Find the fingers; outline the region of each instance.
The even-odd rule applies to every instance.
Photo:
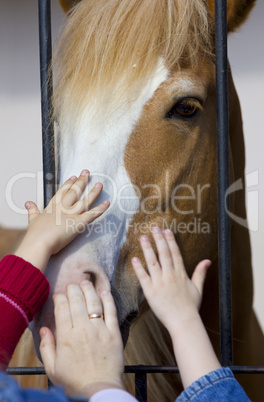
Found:
[[[67,287],[67,295],[63,294],[54,294],[55,316],[55,320],[57,332],[57,337],[59,338],[74,327],[83,327],[91,322],[102,323],[104,319],[100,318],[93,318],[89,319],[89,315],[94,314],[103,315],[103,305],[94,288],[91,282],[86,280],[82,282],[80,286],[76,284],[69,284]],[[113,319],[109,318],[110,326],[116,313],[114,302],[111,295],[106,300],[107,314]]]
[[[103,314],[103,307],[101,301],[98,296],[96,292],[94,287],[90,281],[86,280],[81,283],[81,285],[82,291],[85,297],[86,306],[86,310],[89,317],[90,314]],[[101,319],[97,318],[93,318],[92,320],[100,321],[99,320]]]
[[[77,180],[75,180],[68,190],[63,196],[63,202],[66,206],[70,206],[77,202],[80,198],[88,182],[90,173],[87,169],[84,169],[81,173]]]
[[[100,194],[103,188],[103,187],[102,183],[96,183],[89,193],[81,200],[78,202],[79,206],[81,212],[88,211]]]
[[[41,339],[40,346],[40,352],[45,369],[48,376],[51,377],[54,372],[54,365],[56,357],[56,346],[54,337],[52,333],[49,328],[44,327],[40,329],[40,335]]]
[[[161,230],[159,227],[154,227],[152,230],[152,234],[157,248],[159,259],[160,264],[163,270],[166,269],[173,269],[173,262],[172,257],[168,243]]]
[[[165,230],[164,231],[164,235],[166,240],[172,257],[173,263],[174,268],[178,270],[185,270],[184,264],[180,250],[177,243],[176,242],[173,232],[168,229],[167,229]]]
[[[71,206],[74,202],[78,201],[84,189],[87,184],[89,177],[89,170],[83,170],[78,178],[75,176],[70,177],[57,191],[48,205],[46,209],[47,212],[51,212],[53,204],[57,205],[61,204],[63,199],[63,206],[66,208]]]
[[[193,283],[197,288],[200,294],[202,295],[203,291],[203,288],[207,272],[207,271],[211,264],[211,261],[206,259],[199,262],[194,271],[191,279]]]
[[[103,291],[101,295],[101,299],[103,304],[104,314],[104,318],[105,324],[110,331],[116,332],[120,334],[116,308],[113,297],[109,291]]]
[[[25,204],[25,206],[28,211],[28,223],[31,223],[34,219],[40,213],[38,208],[36,204],[35,203],[31,201],[27,201]]]
[[[73,325],[71,316],[69,304],[67,296],[64,294],[54,294],[53,298],[54,302],[54,310],[56,329],[57,334],[57,338],[59,338],[72,328]]]
[[[89,179],[90,173],[86,168],[81,173],[79,177],[73,176],[64,183],[57,192],[53,199],[53,203],[58,205],[61,203],[64,210],[67,214],[78,214],[81,222],[88,224],[94,221],[98,217],[103,214],[110,205],[109,201],[104,202],[98,206],[92,209],[90,209],[92,205],[96,200],[102,191],[103,187],[102,183],[96,183],[90,192],[84,197],[80,201],[80,198],[87,184]],[[47,208],[51,208],[50,204]],[[88,211],[87,215],[84,213]]]
[[[83,292],[79,285],[75,284],[71,284],[67,286],[67,295],[69,303],[70,315],[71,313],[73,327],[81,327],[85,326],[88,322],[88,310],[86,302],[86,296]],[[102,307],[100,301],[98,303],[97,301],[98,298],[95,292],[92,292],[92,297],[90,297],[91,305],[93,301],[95,305],[94,298],[99,306],[98,308],[95,308],[95,313],[99,312],[100,314],[102,311]],[[86,285],[87,287],[90,285]],[[91,286],[92,288],[92,283]]]
[[[152,230],[152,234],[157,248],[159,259],[159,263],[155,253],[147,236],[141,236],[140,241],[141,246],[147,265],[151,278],[159,280],[162,273],[162,271],[170,272],[173,269],[181,270],[185,270],[181,254],[177,244],[176,243],[173,233],[169,230],[162,231],[159,227],[154,227]],[[137,273],[141,274],[142,281],[147,279],[144,275],[140,267],[139,263],[132,262],[133,267],[135,267]]]
[[[59,199],[60,201],[62,196],[62,195],[68,191],[72,186],[77,179],[77,177],[76,176],[72,176],[65,182],[64,183],[58,190],[52,200],[55,201]]]
[[[146,261],[150,276],[145,271],[139,259],[134,257],[132,260],[132,265],[139,280],[142,287],[148,285],[151,281],[151,279],[156,280],[154,279],[160,280],[160,276],[166,273],[170,273],[173,270],[184,276],[187,275],[181,253],[176,241],[173,233],[168,229],[162,232],[160,228],[156,227],[152,229],[152,234],[158,251],[159,263],[150,242],[147,236],[141,236],[140,241],[141,247]],[[206,269],[209,265],[209,260],[205,260],[202,264],[197,266],[197,271],[194,277],[194,281],[197,281],[199,288],[202,288],[205,276]]]
[[[140,243],[145,259],[150,275],[153,280],[157,279],[158,280],[160,276],[161,272],[160,266],[157,259],[156,255],[147,236],[141,236],[140,239]]]
[[[103,214],[109,207],[110,206],[110,202],[106,200],[103,203],[87,212],[85,212],[81,215],[79,220],[84,223],[87,224],[91,223],[97,218]]]
[[[82,326],[88,321],[94,323],[101,323],[105,322],[106,326],[111,330],[115,330],[119,329],[116,307],[112,296],[110,291],[103,291],[100,299],[96,292],[94,287],[90,281],[85,280],[81,283],[80,287],[77,285],[68,285],[67,289],[67,293],[69,301],[69,306],[72,318],[73,327]],[[88,318],[91,314],[104,315],[104,322],[102,318]]]
[[[146,288],[151,283],[151,279],[147,272],[145,270],[139,258],[135,257],[133,258],[132,258],[131,262],[137,277],[143,290],[144,292]]]

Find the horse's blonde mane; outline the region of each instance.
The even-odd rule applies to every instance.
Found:
[[[54,97],[55,114],[62,121],[70,115],[77,118],[91,100],[104,99],[104,103],[114,107],[118,100],[125,95],[129,98],[129,94],[134,93],[151,74],[157,66],[158,61],[161,56],[167,67],[197,63],[198,55],[212,52],[211,44],[212,38],[207,7],[203,0],[82,0],[71,13],[63,30],[53,61],[56,73]]]

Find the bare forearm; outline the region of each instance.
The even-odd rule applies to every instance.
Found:
[[[221,366],[216,356],[205,328],[199,315],[195,319],[184,321],[177,330],[171,330],[170,333],[173,343],[174,351],[181,377],[184,388],[186,388],[199,378],[221,367]]]

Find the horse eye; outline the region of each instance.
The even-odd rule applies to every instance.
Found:
[[[197,99],[190,98],[186,98],[178,101],[166,115],[167,120],[168,119],[179,118],[183,118],[188,119],[193,118],[198,112],[201,108],[201,104],[200,103]]]

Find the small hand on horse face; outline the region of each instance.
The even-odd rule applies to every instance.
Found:
[[[103,186],[101,183],[96,183],[92,189],[84,198],[80,198],[88,182],[90,173],[85,168],[81,173],[79,177],[73,176],[66,181],[51,200],[45,210],[41,214],[35,203],[31,201],[27,201],[25,205],[28,211],[28,228],[25,236],[20,246],[16,251],[16,255],[21,257],[32,263],[43,272],[51,255],[58,253],[76,237],[89,224],[106,211],[110,204],[107,200],[98,206],[90,209],[91,206],[101,193]]]

